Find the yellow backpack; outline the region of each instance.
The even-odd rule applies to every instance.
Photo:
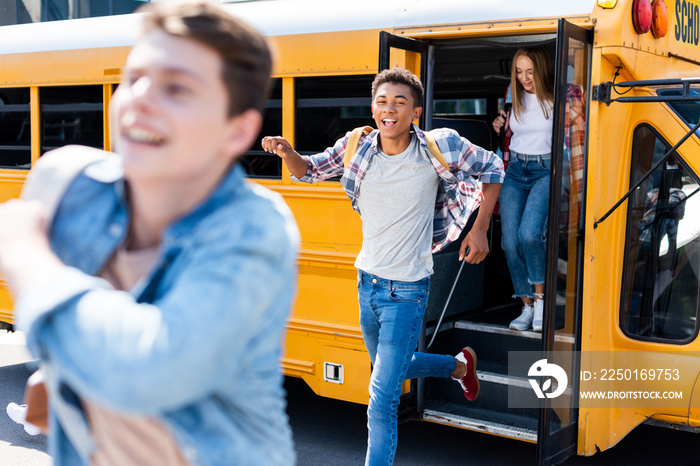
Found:
[[[350,161],[355,154],[361,137],[364,134],[369,134],[375,129],[370,126],[365,126],[356,128],[352,131],[347,143],[345,151],[344,166],[347,167]],[[439,162],[445,169],[449,171],[449,168],[445,160],[440,151],[434,138],[427,133],[424,133],[426,140],[428,149],[430,152]]]

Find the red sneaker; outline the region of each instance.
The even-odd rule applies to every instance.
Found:
[[[464,392],[465,397],[470,401],[474,401],[478,396],[480,389],[480,384],[477,375],[476,368],[477,358],[473,349],[467,346],[459,354],[455,356],[456,359],[462,362],[466,365],[466,374],[461,378],[452,378],[458,382],[459,382]]]

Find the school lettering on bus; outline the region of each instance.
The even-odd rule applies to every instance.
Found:
[[[697,1],[685,0],[678,0],[675,6],[675,25],[674,30],[676,42],[677,41],[683,44],[697,47],[700,43],[700,7]]]

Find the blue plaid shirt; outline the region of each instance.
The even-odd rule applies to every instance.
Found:
[[[432,252],[438,252],[459,237],[470,216],[479,205],[482,196],[480,183],[502,183],[505,175],[503,164],[500,158],[495,154],[471,143],[452,129],[440,128],[429,132],[436,142],[450,170],[447,170],[428,150],[424,132],[414,126],[414,130],[424,151],[428,155],[441,182],[437,193],[433,226]],[[308,164],[307,174],[298,181],[313,183],[342,175],[341,183],[352,203],[352,207],[359,213],[358,202],[359,188],[375,154],[378,154],[378,129],[361,137],[355,154],[346,167],[344,162],[345,152],[350,132],[322,153],[306,157]]]

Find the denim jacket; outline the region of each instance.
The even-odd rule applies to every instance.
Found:
[[[208,199],[164,231],[155,267],[128,292],[114,290],[106,281],[95,277],[124,239],[129,225],[129,211],[125,196],[123,173],[118,157],[90,165],[71,184],[60,203],[50,231],[51,247],[66,266],[58,273],[39,273],[17,298],[15,309],[19,329],[26,332],[29,351],[39,359],[46,376],[50,402],[50,452],[56,466],[88,464],[94,445],[79,400],[84,398],[121,413],[156,417],[174,437],[186,459],[193,465],[292,465],[295,460],[279,364],[283,341],[282,336],[295,291],[299,233],[290,212],[280,196],[245,180],[241,167],[233,167]]]
[[[423,131],[413,124],[413,129],[424,151],[427,155],[441,181],[436,196],[433,229],[432,252],[438,252],[457,239],[473,213],[481,202],[481,182],[490,183],[502,183],[505,176],[502,160],[495,154],[471,143],[450,128],[441,128],[430,131],[448,167],[448,170],[427,150],[427,142]],[[360,137],[356,153],[345,168],[345,151],[351,132],[321,153],[306,157],[308,166],[307,172],[299,181],[313,183],[333,177],[342,175],[341,183],[352,204],[353,209],[359,212],[358,201],[361,183],[374,155],[379,151],[379,130],[374,131]]]

